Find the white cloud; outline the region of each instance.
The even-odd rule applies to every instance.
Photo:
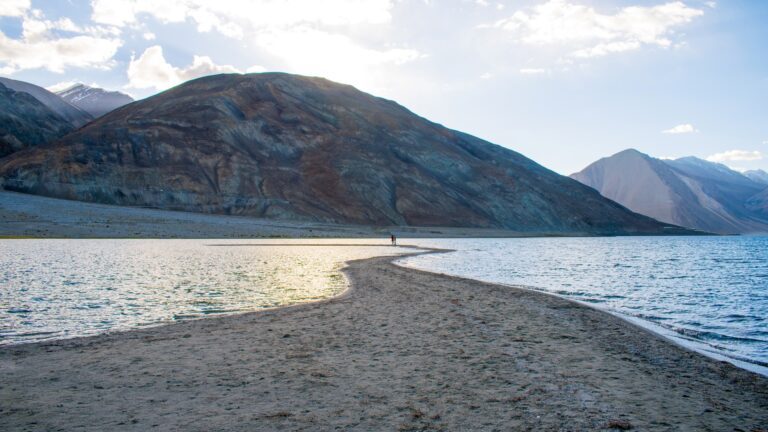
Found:
[[[706,1],[705,4],[709,7],[713,9],[717,7],[717,5],[716,1]]]
[[[242,71],[230,65],[219,65],[213,62],[211,57],[194,55],[192,64],[184,68],[178,68],[168,63],[164,57],[162,47],[156,45],[146,49],[139,58],[132,57],[127,72],[129,82],[126,87],[140,89],[153,88],[159,90],[163,90],[186,81],[203,76],[222,73],[242,73]],[[261,66],[251,66],[247,71],[264,71]]]
[[[489,72],[486,72],[480,75],[480,77],[481,79],[486,80],[491,79],[493,76],[493,74]]]
[[[52,21],[44,20],[41,13],[33,13],[23,17],[21,38],[17,39],[10,38],[0,31],[0,73],[9,74],[28,69],[44,69],[59,73],[70,67],[109,69],[112,65],[111,59],[122,44],[120,39],[111,35],[109,31],[100,27],[80,28],[67,18]],[[60,37],[52,34],[53,29],[77,34],[69,37]]]
[[[311,24],[330,26],[381,24],[390,22],[393,2],[389,0],[295,0],[288,2],[277,0],[164,0],[159,2],[154,0],[94,0],[92,4],[92,19],[96,22],[118,26],[123,26],[137,22],[138,16],[144,14],[151,16],[165,23],[182,22],[189,19],[195,22],[200,32],[217,31],[228,37],[243,37],[245,27],[259,29]]]
[[[548,69],[540,68],[523,68],[519,70],[519,73],[525,75],[539,75],[548,73]]]
[[[259,65],[253,65],[246,69],[246,73],[258,73],[265,72],[268,70],[264,67]]]
[[[703,14],[703,11],[686,6],[682,1],[676,1],[650,7],[640,6],[625,7],[612,14],[601,13],[592,7],[568,2],[567,0],[551,0],[527,10],[518,10],[512,16],[497,22],[492,26],[513,32],[517,35],[520,42],[536,45],[551,45],[558,44],[566,46],[571,57],[595,57],[638,49],[646,45],[669,47],[674,45],[670,38],[676,28]]]
[[[383,73],[382,67],[388,65],[400,65],[422,57],[421,53],[413,49],[399,48],[374,49],[363,46],[345,34],[336,34],[307,27],[284,30],[277,30],[259,35],[255,42],[269,53],[282,59],[286,66],[286,71],[308,75],[316,75],[340,82],[352,83],[372,91],[376,90],[376,73]]]
[[[684,134],[698,132],[698,130],[691,124],[680,124],[666,130],[663,130],[662,133],[667,134]]]
[[[216,32],[227,37],[243,40],[271,56],[276,67],[289,72],[320,76],[372,89],[386,73],[383,66],[398,66],[422,57],[421,53],[411,48],[376,44],[376,30],[390,24],[392,17],[391,11],[396,0],[220,0],[214,1],[198,0],[93,0],[92,18],[95,22],[122,27],[134,26],[148,16],[164,23],[192,22],[199,32]]]
[[[743,161],[754,161],[763,159],[764,155],[759,151],[733,150],[723,152],[711,155],[705,159],[709,161],[714,162]]]
[[[142,36],[144,39],[149,41],[154,40],[156,39],[156,35],[152,32],[144,32]]]
[[[0,16],[20,17],[25,15],[30,8],[31,4],[30,0],[2,0],[0,3]]]

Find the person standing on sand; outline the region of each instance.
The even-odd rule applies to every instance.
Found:
[[[397,245],[396,236],[393,234],[391,234],[391,244],[392,246],[396,246]]]

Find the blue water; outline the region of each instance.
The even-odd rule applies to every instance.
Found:
[[[615,237],[607,238],[454,239],[420,240],[412,242],[422,246],[456,249],[453,253],[418,256],[399,260],[399,264],[426,270],[504,284],[523,286],[552,293],[630,317],[653,328],[663,329],[680,341],[693,343],[695,348],[729,358],[764,366],[768,365],[768,237]]]

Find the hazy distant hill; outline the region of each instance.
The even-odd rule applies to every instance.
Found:
[[[90,87],[83,84],[77,84],[69,88],[55,93],[71,104],[89,113],[95,118],[97,118],[111,111],[134,101],[129,95],[115,91],[108,91],[100,88]]]
[[[40,151],[29,151],[0,160],[0,176],[6,189],[88,201],[194,211],[360,224],[489,227],[528,231],[603,233],[655,233],[676,231],[647,217],[635,214],[579,183],[548,170],[513,151],[427,121],[394,102],[363,93],[352,87],[322,79],[275,73],[244,75],[217,75],[198,79],[111,112]]]
[[[745,176],[754,181],[768,186],[768,172],[759,169],[757,170],[750,170],[743,173]]]
[[[75,128],[70,123],[59,116],[31,95],[25,92],[18,92],[8,88],[0,82],[0,158],[32,146],[40,145],[61,137]]]
[[[631,149],[597,161],[571,177],[598,190],[601,194],[618,202],[633,210],[665,222],[712,232],[733,233],[768,232],[768,217],[758,210],[760,198],[756,196],[767,187],[721,164],[710,162],[693,157],[687,157],[674,160],[660,160]]]
[[[28,93],[42,103],[59,116],[67,121],[76,128],[82,126],[92,120],[93,116],[86,112],[65,101],[57,95],[41,87],[29,83],[8,78],[0,77],[0,83],[13,90]]]

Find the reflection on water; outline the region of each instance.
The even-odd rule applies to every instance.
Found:
[[[384,246],[385,242],[366,240],[275,240],[243,241],[221,240],[42,240],[0,240],[0,344],[26,342],[87,335],[215,314],[232,313],[323,299],[338,294],[346,288],[346,281],[339,271],[348,260],[410,251]],[[383,246],[287,246],[288,244],[381,244]],[[265,246],[237,246],[245,243]]]
[[[397,261],[407,266],[493,282],[532,287],[633,317],[667,329],[678,339],[705,344],[709,352],[768,366],[768,237],[634,237],[586,238],[471,239],[418,240],[420,246],[458,249],[453,253],[416,256]]]

